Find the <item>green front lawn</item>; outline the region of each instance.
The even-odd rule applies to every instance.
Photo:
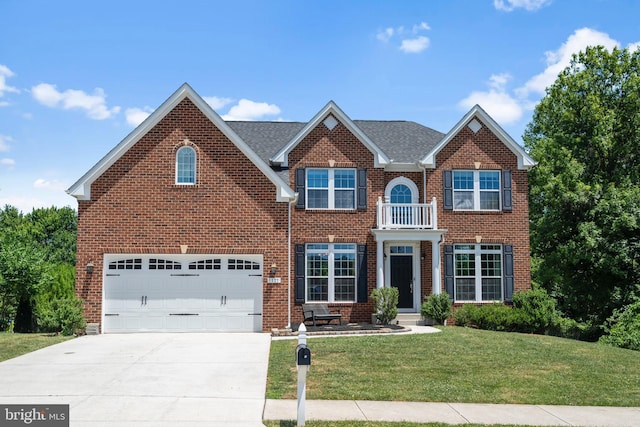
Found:
[[[615,406],[637,406],[640,399],[640,352],[548,336],[495,332],[456,327],[447,327],[437,334],[325,338],[314,338],[307,340],[312,353],[312,365],[308,376],[307,399],[459,402]],[[296,399],[297,377],[294,356],[297,340],[272,341],[266,398],[279,399]]]
[[[0,362],[28,353],[39,349],[45,347],[65,341],[73,337],[56,336],[49,334],[25,334],[0,332]]]

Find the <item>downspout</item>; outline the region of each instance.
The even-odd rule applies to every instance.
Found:
[[[298,200],[299,193],[295,193],[294,197],[289,201],[288,206],[288,227],[287,231],[288,247],[288,280],[287,278],[288,286],[288,311],[287,309],[288,317],[288,323],[285,329],[291,329],[291,288],[291,250],[292,246],[291,237],[291,209],[292,205],[296,204]]]
[[[418,168],[422,170],[423,172],[423,200],[425,204],[427,204],[426,183],[426,166],[425,166],[419,162],[416,163],[416,164]]]

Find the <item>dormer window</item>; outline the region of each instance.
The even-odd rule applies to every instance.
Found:
[[[196,153],[193,147],[185,146],[177,150],[176,155],[176,184],[185,185],[193,185],[196,181]]]

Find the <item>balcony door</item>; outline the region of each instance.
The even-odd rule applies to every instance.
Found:
[[[387,202],[392,204],[390,211],[392,224],[400,226],[411,226],[414,222],[415,213],[412,204],[418,203],[418,189],[414,182],[404,177],[399,177],[391,181],[387,186],[385,192],[385,198]]]

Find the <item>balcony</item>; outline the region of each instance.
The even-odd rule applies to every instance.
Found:
[[[431,203],[426,204],[414,203],[409,204],[389,203],[384,202],[380,196],[377,202],[377,224],[379,230],[416,229],[437,229],[437,208],[436,197],[433,198]]]

